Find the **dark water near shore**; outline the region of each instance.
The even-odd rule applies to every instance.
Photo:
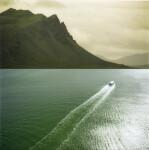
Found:
[[[39,70],[31,69],[8,70],[4,69],[0,70],[1,74],[0,81],[1,79],[1,150],[26,150],[30,148],[32,149],[49,150],[56,149],[71,150],[103,150],[107,149],[112,150],[121,150],[125,149],[142,150],[149,149],[149,116],[148,118],[149,110],[149,70],[103,70],[99,69],[87,70],[78,69],[78,70],[44,69]],[[115,80],[116,86],[114,87],[106,86],[110,80]]]

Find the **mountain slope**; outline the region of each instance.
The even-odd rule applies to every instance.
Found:
[[[136,66],[135,64],[135,66],[131,66],[132,68],[143,69],[149,69],[149,64],[145,64],[147,65],[140,65]]]
[[[115,63],[122,64],[129,66],[144,66],[148,64],[149,64],[149,53],[146,53],[142,54],[137,54],[125,57],[122,58],[114,61]]]
[[[69,33],[64,23],[61,23],[56,15],[52,15],[51,17],[46,17],[41,14],[36,14],[36,15],[31,12],[27,10],[16,10],[11,8],[0,14],[1,49],[1,68],[128,68],[123,65],[119,65],[101,60],[88,52],[78,45],[71,35]]]

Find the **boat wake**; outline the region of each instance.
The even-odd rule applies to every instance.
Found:
[[[73,110],[59,123],[57,125],[51,132],[42,139],[36,143],[33,147],[30,148],[30,150],[46,150],[50,148],[50,150],[61,149],[62,145],[70,138],[80,125],[94,110],[98,108],[101,103],[106,99],[113,90],[115,87],[115,85],[114,85],[110,87],[109,85],[105,85],[102,89],[86,101],[82,104]]]

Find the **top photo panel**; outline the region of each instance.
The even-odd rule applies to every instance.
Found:
[[[15,69],[23,68],[40,69],[119,69],[145,69],[149,68],[149,25],[148,21],[149,7],[149,1],[137,1],[105,0],[0,0],[0,68]]]

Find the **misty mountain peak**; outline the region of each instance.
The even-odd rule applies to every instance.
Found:
[[[53,15],[47,18],[48,21],[53,22],[59,24],[60,24],[60,21],[56,14]]]
[[[8,15],[12,13],[16,12],[16,9],[10,8],[9,9],[1,13],[1,15]]]
[[[8,17],[8,15],[14,17],[26,16],[33,15],[33,13],[31,11],[27,10],[21,10],[23,9],[17,10],[13,8],[10,8],[7,10],[0,14],[3,16],[7,15]]]
[[[17,10],[13,8],[9,8],[9,9],[5,11],[10,12],[15,12]]]
[[[65,24],[64,23],[63,21],[60,25],[61,30],[62,32],[68,34],[66,35],[70,35]]]
[[[56,14],[52,14],[54,15],[50,16],[50,18],[54,19],[59,20],[57,15]]]

